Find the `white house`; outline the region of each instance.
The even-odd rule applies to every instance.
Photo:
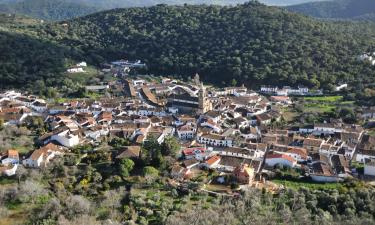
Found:
[[[47,111],[48,107],[47,109],[47,104],[43,102],[38,101],[34,101],[31,106],[32,109],[40,113]]]
[[[369,160],[375,160],[375,136],[372,136],[368,134],[364,134],[362,137],[361,141],[355,148],[355,159],[357,162],[361,162],[364,163]]]
[[[208,127],[212,129],[214,132],[218,133],[222,132],[222,130],[220,126],[216,123],[210,119],[209,119],[205,121],[200,124],[200,125],[204,127]]]
[[[76,64],[77,67],[87,67],[87,63],[83,61],[81,62]]]
[[[338,91],[343,90],[341,89],[346,89],[348,86],[348,84],[344,83],[346,84],[342,84],[335,87],[335,90]]]
[[[303,148],[288,147],[288,149],[284,154],[288,155],[298,161],[296,162],[302,163],[300,162],[305,162],[308,158],[307,150]]]
[[[141,79],[137,80],[133,80],[133,85],[136,86],[142,86],[146,83],[145,80]]]
[[[84,131],[85,136],[90,138],[94,140],[96,140],[102,136],[107,136],[109,133],[109,129],[108,127],[100,126],[94,126],[96,127],[91,127]]]
[[[72,147],[80,143],[79,135],[75,133],[73,133],[68,129],[66,129],[59,133],[55,134],[51,136],[51,141],[56,141],[62,145],[68,147]]]
[[[82,67],[72,67],[74,68],[70,68],[66,71],[69,73],[81,73],[85,72]]]
[[[182,156],[186,159],[190,159],[194,158],[197,160],[201,161],[205,160],[210,154],[212,152],[204,147],[189,147],[191,148],[187,148],[183,150],[182,151]]]
[[[313,163],[310,174],[311,179],[316,182],[320,182],[329,183],[336,182],[340,181],[340,178],[333,173],[331,166],[326,164],[323,162],[315,162],[317,163]]]
[[[19,162],[19,154],[17,150],[9,150],[8,149],[6,158],[2,159],[1,162],[4,165],[11,165],[18,164]]]
[[[270,153],[272,154],[267,154],[266,157],[265,162],[267,166],[273,167],[277,165],[280,165],[288,167],[293,167],[297,164],[297,160],[290,156],[286,154],[274,153]]]
[[[316,124],[314,125],[314,129],[313,131],[314,135],[322,135],[320,134],[329,135],[334,134],[336,132],[336,128],[335,128],[334,124],[330,123],[319,123],[321,124]]]
[[[314,129],[314,126],[312,125],[305,125],[307,126],[299,127],[299,128],[298,132],[302,134],[309,134],[313,133]]]
[[[372,160],[370,161],[366,163],[365,162],[364,169],[364,175],[371,176],[375,176],[375,160]]]
[[[178,128],[177,129],[177,134],[180,140],[181,139],[185,140],[188,139],[193,139],[195,137],[196,129],[195,127],[189,124],[187,124],[182,126]]]
[[[268,93],[276,93],[278,91],[278,87],[266,86],[262,86],[260,90],[261,92]]]
[[[211,119],[214,123],[218,123],[220,121],[221,117],[221,113],[219,111],[215,111],[211,110],[211,111],[206,112],[202,118],[201,116],[201,119],[205,117]]]
[[[221,162],[221,157],[217,155],[214,155],[203,163],[202,164],[203,167],[211,169],[216,168],[219,164],[220,160]]]
[[[18,167],[18,164],[14,164],[16,165],[12,165],[0,166],[0,172],[2,175],[11,176],[15,175]]]
[[[246,132],[244,133],[241,132],[240,135],[247,140],[253,139],[257,139],[257,138],[261,137],[261,133],[257,126],[253,127],[253,126],[246,128]]]
[[[199,134],[198,133],[197,140],[199,143],[213,146],[224,147],[232,147],[233,145],[233,139],[231,138],[215,134]]]
[[[28,167],[33,167],[38,168],[36,167],[46,166],[48,162],[56,156],[58,155],[62,155],[63,153],[62,149],[61,149],[56,145],[49,143],[41,148],[34,151],[31,156],[23,161],[23,165],[27,166]]]

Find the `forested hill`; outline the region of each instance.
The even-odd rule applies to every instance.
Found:
[[[0,0],[0,12],[5,13],[15,13],[21,15],[25,15],[41,19],[54,21],[59,20],[69,19],[90,14],[91,13],[109,9],[120,8],[138,7],[153,6],[158,4],[179,5],[187,4],[196,5],[204,4],[211,5],[209,4],[222,5],[232,5],[241,4],[250,0],[135,0],[137,1],[131,0]],[[312,0],[258,0],[262,3],[272,5],[289,5],[303,3]],[[314,0],[318,2],[322,0]]]
[[[332,1],[314,2],[296,5],[286,7],[288,10],[319,18],[338,19],[347,19],[366,20],[366,19],[375,21],[375,0],[334,0]]]
[[[292,5],[301,4],[309,2],[313,2],[324,1],[326,0],[259,0],[259,2],[260,2],[267,5],[282,6]]]
[[[25,15],[40,19],[56,21],[59,20],[69,19],[86,15],[92,13],[109,9],[118,8],[140,7],[157,5],[158,4],[162,4],[181,5],[186,3],[191,4],[209,4],[226,5],[233,4],[233,5],[245,2],[246,0],[136,0],[138,1],[130,0],[16,0],[12,1],[6,0],[0,0],[0,12],[5,13],[13,13],[21,15]]]
[[[146,8],[115,9],[60,23],[28,26],[24,28],[9,28],[6,32],[0,33],[0,48],[1,56],[0,65],[1,85],[23,87],[40,79],[48,85],[59,86],[67,77],[55,71],[63,69],[67,59],[86,60],[90,64],[98,65],[105,61],[123,58],[144,60],[148,64],[149,73],[189,76],[198,72],[204,80],[217,84],[231,85],[233,79],[248,86],[256,87],[261,84],[296,85],[301,84],[316,88],[330,88],[340,82],[362,83],[367,85],[374,82],[375,70],[367,64],[357,61],[357,56],[375,46],[374,35],[374,24],[366,23],[336,23],[318,21],[274,7],[268,7],[255,2],[233,7],[209,6],[168,6],[162,5]],[[31,44],[24,44],[28,36]],[[12,29],[18,31],[15,39]],[[25,54],[28,48],[34,54]],[[29,35],[19,35],[25,32]]]
[[[293,85],[304,84],[313,87],[327,86],[338,82],[370,79],[374,71],[358,62],[355,58],[373,44],[373,24],[367,25],[345,23],[341,24],[321,22],[274,7],[268,7],[258,3],[249,3],[234,7],[204,6],[161,6],[146,8],[119,9],[87,16],[69,22],[69,29],[64,29],[56,25],[56,40],[70,46],[76,46],[88,53],[89,58],[98,59],[96,63],[106,59],[116,59],[124,57],[142,59],[146,61],[152,73],[169,74],[181,74],[188,77],[198,71],[206,79],[214,82],[221,81],[229,83],[233,78],[248,85],[267,83],[271,84],[276,82]]]
[[[0,12],[5,13],[10,13],[30,16],[36,18],[47,20],[61,20],[73,18],[90,14],[96,12],[100,10],[99,8],[78,3],[70,2],[63,0],[24,0],[24,1],[0,4]]]

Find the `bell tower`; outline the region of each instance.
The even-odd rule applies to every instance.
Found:
[[[200,84],[199,94],[198,92],[199,106],[199,108],[198,113],[202,114],[210,110],[211,110],[211,105],[206,93],[205,87],[204,86],[202,81]]]

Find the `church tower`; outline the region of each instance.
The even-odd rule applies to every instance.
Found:
[[[211,110],[211,104],[207,96],[205,88],[203,84],[203,82],[200,83],[200,88],[198,96],[199,102],[199,108],[198,113],[201,114],[202,114],[210,110]]]

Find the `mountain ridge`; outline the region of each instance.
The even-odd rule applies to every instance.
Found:
[[[65,85],[69,77],[63,72],[55,72],[55,67],[62,71],[67,62],[87,61],[89,65],[99,66],[103,63],[124,58],[131,59],[140,59],[146,63],[148,67],[144,73],[159,75],[172,75],[182,78],[187,78],[198,72],[204,81],[223,86],[230,85],[234,82],[255,88],[261,85],[273,84],[294,86],[303,85],[313,88],[320,88],[332,90],[337,83],[349,83],[353,85],[359,85],[357,90],[361,91],[367,85],[374,83],[375,72],[371,66],[357,61],[358,55],[371,50],[375,43],[375,28],[373,23],[331,22],[316,20],[275,7],[270,7],[257,3],[248,3],[237,6],[214,6],[200,5],[170,6],[162,5],[146,8],[115,9],[57,23],[43,23],[35,25],[26,25],[22,28],[18,25],[4,25],[10,33],[17,32],[27,35],[41,42],[40,46],[46,45],[44,54],[43,47],[31,48],[31,52],[38,48],[38,55],[50,55],[55,57],[54,61],[48,60],[46,65],[43,58],[37,57],[30,59],[28,55],[18,51],[20,43],[12,40],[12,36],[0,34],[0,40],[4,39],[1,51],[5,53],[0,63],[1,83],[9,87],[33,87],[34,82],[39,81],[51,86]]]
[[[317,18],[330,19],[367,20],[375,20],[375,1],[371,0],[334,0],[332,1],[313,2],[285,7],[290,11],[299,13]]]
[[[35,18],[47,20],[53,20],[51,21],[70,19],[90,14],[96,12],[117,8],[142,7],[147,7],[159,4],[180,5],[187,4],[198,5],[202,4],[231,5],[241,4],[249,0],[143,0],[139,1],[125,0],[105,0],[107,1],[99,0],[12,0],[14,1],[6,0],[0,0],[0,12],[7,13],[12,13],[31,16]],[[293,4],[302,3],[311,0],[258,0],[262,3],[271,5],[282,6]],[[318,2],[322,0],[314,0]]]

